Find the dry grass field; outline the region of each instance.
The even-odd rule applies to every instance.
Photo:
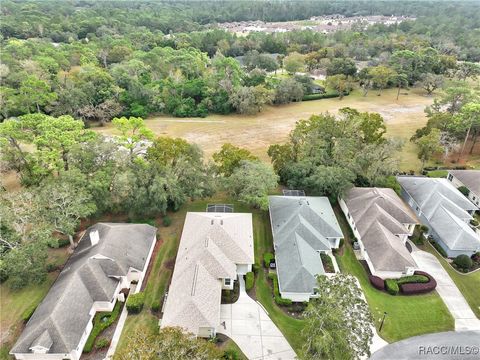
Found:
[[[263,159],[268,160],[266,150],[270,144],[284,142],[298,119],[305,119],[312,115],[327,111],[335,113],[342,107],[352,107],[361,111],[378,112],[383,116],[387,124],[388,135],[400,137],[407,140],[401,158],[401,168],[405,170],[417,169],[420,164],[416,157],[415,146],[407,141],[415,131],[426,123],[424,108],[433,102],[433,97],[426,97],[421,90],[413,89],[401,93],[399,100],[396,100],[396,89],[387,89],[379,97],[376,91],[371,92],[364,98],[360,91],[355,91],[350,95],[341,100],[337,99],[326,99],[268,107],[258,114],[253,116],[235,115],[212,115],[205,118],[177,118],[165,116],[152,117],[147,120],[147,125],[158,135],[164,135],[184,138],[191,142],[197,143],[205,152],[208,157],[220,148],[223,143],[229,142],[239,146],[247,148]],[[100,132],[106,134],[114,134],[115,130],[110,125],[95,129]]]

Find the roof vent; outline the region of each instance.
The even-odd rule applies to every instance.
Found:
[[[214,219],[211,220],[211,225],[215,224],[214,223]]]
[[[91,230],[89,236],[90,236],[91,246],[94,246],[98,244],[99,240],[99,234],[98,230],[94,229],[96,230]]]

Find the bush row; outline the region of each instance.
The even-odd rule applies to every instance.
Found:
[[[401,290],[403,294],[408,295],[427,293],[434,290],[437,284],[435,279],[427,273],[420,271],[415,271],[415,276],[423,276],[430,280],[426,283],[422,283],[418,282],[414,283],[408,283],[400,285]]]
[[[313,94],[305,95],[302,99],[302,101],[308,101],[322,99],[331,98],[335,98],[340,96],[340,93],[338,92],[329,92],[331,93]],[[344,96],[348,96],[349,94],[349,92],[344,92]]]
[[[435,241],[432,238],[430,241],[433,246],[443,257],[447,258],[448,256],[444,249]]]
[[[386,279],[385,282],[385,287],[387,292],[392,295],[396,295],[398,294],[400,290],[396,279]]]
[[[126,306],[129,313],[138,314],[142,309],[144,304],[145,296],[143,292],[139,292],[139,293],[129,295],[126,302]]]
[[[271,273],[267,276],[273,281],[274,298],[277,305],[286,306],[292,305],[292,301],[290,299],[286,299],[282,298],[279,292],[278,279],[276,274],[272,273]]]
[[[107,328],[115,322],[119,316],[121,307],[121,302],[117,301],[117,302],[112,312],[100,312],[95,315],[93,328],[85,344],[83,351],[85,353],[91,352],[96,338],[103,330]],[[108,318],[104,321],[102,319],[106,317]]]
[[[385,290],[385,281],[381,278],[377,276],[371,275],[369,275],[369,278],[370,282],[376,289],[381,290]]]
[[[420,275],[413,275],[411,276],[407,276],[397,279],[396,280],[397,284],[402,285],[402,284],[411,283],[427,283],[429,282],[429,278],[428,276]]]

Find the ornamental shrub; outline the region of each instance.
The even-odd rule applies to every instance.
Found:
[[[271,278],[273,283],[274,299],[277,305],[284,306],[288,306],[292,304],[292,302],[290,299],[286,299],[282,298],[279,291],[278,280],[277,275],[273,273],[269,274],[269,276],[270,280]]]
[[[447,258],[448,256],[446,252],[437,242],[433,241],[434,242],[431,242],[434,247],[443,257]]]
[[[139,292],[139,293],[129,295],[126,302],[126,306],[129,313],[137,314],[138,313],[142,310],[144,304],[145,296],[143,292]]]
[[[163,218],[163,226],[167,227],[171,225],[172,221],[170,217],[166,215]]]
[[[156,300],[152,302],[151,307],[152,312],[158,312],[160,309],[160,302],[157,300]]]
[[[413,275],[411,276],[407,276],[397,279],[396,280],[398,285],[409,283],[427,283],[429,282],[429,278],[427,276],[421,275]]]
[[[83,351],[84,353],[88,353],[92,351],[95,340],[100,333],[104,330],[110,326],[116,321],[120,314],[121,304],[118,300],[112,312],[100,312],[95,315],[93,322],[94,324],[91,332],[85,344]]]
[[[264,266],[267,268],[269,268],[270,264],[274,258],[274,255],[271,253],[265,253],[264,256]]]
[[[106,337],[101,337],[96,341],[95,348],[98,349],[103,349],[108,347],[110,343],[109,339],[105,338]]]
[[[399,287],[397,283],[396,279],[389,279],[385,280],[385,286],[388,293],[392,295],[397,295],[399,292]]]
[[[252,289],[254,285],[254,273],[252,272],[248,272],[246,275],[246,290],[248,291]]]
[[[455,265],[461,269],[468,270],[473,266],[473,262],[471,258],[467,255],[463,254],[462,255],[458,255],[453,261]]]
[[[381,278],[377,276],[371,275],[369,277],[370,282],[372,285],[374,287],[379,290],[385,290],[385,281]]]

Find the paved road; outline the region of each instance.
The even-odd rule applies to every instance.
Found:
[[[480,330],[480,321],[475,315],[456,285],[436,257],[430,253],[420,250],[415,250],[411,254],[420,269],[425,271],[433,276],[437,282],[437,291],[448,308],[455,320],[455,331]]]
[[[447,332],[418,336],[403,340],[389,345],[374,353],[369,360],[467,360],[480,359],[480,331],[469,331],[467,332]]]
[[[247,357],[251,360],[261,359],[264,360],[292,360],[296,358],[295,353],[283,335],[269,317],[265,310],[246,293],[243,277],[240,277],[240,295],[238,300],[233,304],[225,304],[221,305],[221,323],[225,321],[225,328],[221,325],[217,328],[217,332],[224,334],[231,338],[240,348]]]

